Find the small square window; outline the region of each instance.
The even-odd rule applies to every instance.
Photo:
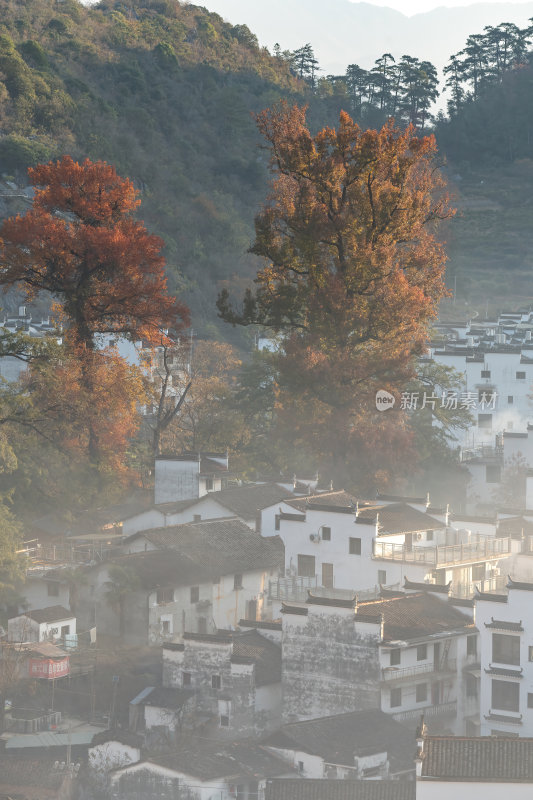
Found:
[[[59,582],[50,582],[47,586],[47,590],[48,596],[52,596],[56,597],[59,596]]]
[[[397,687],[390,690],[390,707],[392,708],[401,706],[402,698],[401,687]]]
[[[426,660],[427,658],[427,647],[426,643],[421,645],[417,646],[417,661]]]
[[[531,663],[533,660],[533,646],[528,646],[528,659]]]
[[[516,374],[516,379],[519,380],[525,380],[526,376],[526,372],[524,371],[517,371]]]
[[[481,378],[489,378],[491,377],[491,373],[490,370],[482,370],[481,373]]]
[[[349,539],[349,554],[361,555],[361,538],[351,537]]]
[[[331,541],[331,528],[327,526],[323,526],[321,530],[321,536],[323,541]]]
[[[382,586],[386,585],[387,576],[386,574],[386,570],[378,570],[378,584]]]
[[[190,602],[193,603],[197,603],[199,600],[199,588],[200,587],[196,586],[190,588]]]
[[[206,490],[208,491],[212,491],[213,489],[213,479],[209,478],[207,478],[206,481]]]
[[[427,702],[427,683],[416,684],[416,702]]]
[[[167,636],[170,632],[170,621],[168,620],[162,620],[162,634]]]
[[[220,689],[221,687],[221,676],[217,674],[213,675],[212,675],[211,681],[212,687],[214,689]]]
[[[533,695],[532,693],[528,693],[527,698],[527,707],[529,708],[533,708]]]
[[[182,684],[185,688],[185,686],[190,686],[191,684],[191,673],[187,672],[183,672],[182,675]]]
[[[514,400],[513,396],[508,396],[507,401],[509,405],[513,404]]]
[[[392,666],[399,665],[401,662],[401,651],[399,648],[392,650],[390,652],[390,665]]]
[[[426,533],[426,540],[429,541],[433,541],[434,539],[434,531],[432,530],[428,530]]]
[[[234,590],[238,590],[243,588],[243,578],[242,574],[235,574],[234,577]]]
[[[201,514],[194,514],[193,517],[193,522],[200,522],[201,520]]]
[[[229,727],[230,723],[230,721],[229,716],[225,715],[221,715],[220,718],[220,726],[223,727]]]

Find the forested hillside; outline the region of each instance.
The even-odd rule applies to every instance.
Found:
[[[255,36],[243,25],[231,26],[207,10],[166,0],[133,0],[126,5],[110,0],[90,9],[73,0],[0,0],[0,174],[25,181],[25,167],[64,153],[109,161],[142,190],[142,214],[149,229],[165,238],[171,289],[185,289],[183,296],[192,307],[194,327],[206,333],[216,324],[215,299],[221,281],[233,276],[250,277],[255,271],[254,258],[246,252],[253,235],[253,216],[265,194],[267,182],[266,159],[257,146],[260,140],[250,112],[257,111],[294,91],[299,99],[306,86],[290,74],[287,64],[259,48]]]

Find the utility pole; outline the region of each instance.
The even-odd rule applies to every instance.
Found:
[[[109,723],[110,728],[112,731],[115,727],[115,716],[116,702],[116,698],[120,676],[114,674],[112,678],[113,683],[113,687],[112,700]]]

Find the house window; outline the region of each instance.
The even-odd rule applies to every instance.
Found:
[[[478,414],[478,426],[480,429],[491,430],[492,428],[492,414]]]
[[[390,665],[392,666],[399,665],[401,662],[401,651],[399,648],[392,650],[390,652]]]
[[[349,539],[349,554],[361,555],[361,538],[351,537]]]
[[[481,373],[481,378],[489,378],[491,377],[491,373],[490,370],[482,370]]]
[[[492,680],[492,697],[491,708],[494,710],[501,710],[515,712],[519,712],[519,684],[514,682],[497,680]]]
[[[196,586],[190,588],[190,600],[191,604],[196,603],[199,601],[199,588],[200,587]]]
[[[433,541],[434,537],[434,531],[432,530],[428,530],[426,533],[426,540],[429,541]]]
[[[390,690],[390,707],[392,708],[401,706],[402,698],[401,687],[397,687]]]
[[[190,686],[191,684],[191,673],[187,672],[183,672],[182,675],[182,683],[183,687]]]
[[[323,526],[321,530],[321,536],[323,541],[331,541],[331,528],[327,526]]]
[[[206,481],[206,490],[208,491],[212,491],[213,489],[213,479],[211,478],[207,478]]]
[[[498,663],[516,665],[520,665],[520,640],[519,636],[500,634],[493,634],[492,639],[492,661]]]
[[[528,649],[528,659],[531,663],[533,660],[533,646],[529,646]]]
[[[417,661],[424,660],[428,659],[427,658],[427,644],[417,645]]]
[[[466,679],[466,696],[476,698],[478,697],[478,681],[474,675],[467,674]]]
[[[315,557],[306,555],[298,554],[298,576],[307,577],[315,577],[316,573],[315,568]]]
[[[66,636],[70,634],[70,625],[66,625],[61,627],[61,632],[60,636],[64,639],[65,637]]]
[[[60,586],[59,582],[50,582],[47,586],[47,592],[48,596],[53,596],[55,597],[59,596],[59,586]]]
[[[230,723],[230,719],[228,715],[221,715],[220,718],[220,726],[223,727],[229,727]]]
[[[427,683],[416,684],[416,703],[423,702],[427,702]]]
[[[170,621],[168,620],[162,620],[162,634],[167,636],[170,632]]]
[[[212,688],[217,690],[221,688],[221,676],[217,674],[213,674],[215,675],[212,675],[211,680]]]
[[[527,707],[529,708],[533,708],[533,695],[532,693],[528,693],[527,698]]]
[[[508,404],[513,404],[514,400],[513,396],[508,396],[507,400]]]
[[[477,656],[477,637],[474,635],[468,635],[467,638],[467,656]]]
[[[193,517],[193,522],[200,522],[201,520],[201,514],[194,514]]]
[[[386,585],[386,570],[378,570],[378,584],[381,585]]]
[[[157,589],[156,596],[156,601],[158,605],[160,605],[173,602],[174,598],[174,590],[171,588],[161,588]]]
[[[472,566],[472,581],[482,581],[485,577],[485,564],[476,565]]]
[[[202,634],[206,634],[207,632],[207,621],[206,617],[199,617],[198,620],[198,633]]]
[[[281,515],[277,514],[275,516],[275,530],[278,531],[280,530],[280,516]]]
[[[526,378],[526,372],[524,371],[517,371],[516,374],[516,379],[519,380],[525,380]]]
[[[234,590],[238,590],[243,588],[243,578],[242,574],[235,574],[234,577]]]
[[[490,483],[492,484],[501,482],[501,465],[486,465],[486,483]]]
[[[304,769],[304,762],[302,761],[298,761],[298,771],[299,773],[303,773]]]

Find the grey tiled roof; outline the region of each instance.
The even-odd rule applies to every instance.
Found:
[[[274,483],[266,483],[264,484],[253,484],[227,488],[219,492],[211,493],[210,497],[241,518],[250,520],[255,519],[257,511],[274,505],[287,499],[294,498],[294,494]]]
[[[469,632],[476,631],[472,620],[445,600],[426,591],[403,596],[358,603],[358,612],[377,615],[382,614],[384,621],[383,640],[406,640],[424,635],[443,633],[454,630]]]
[[[135,535],[146,539],[162,550],[174,550],[202,566],[212,575],[226,575],[255,569],[280,568],[284,565],[284,548],[279,536],[264,537],[253,531],[238,518],[224,518],[194,523],[190,523],[149,530]]]
[[[25,615],[39,624],[50,622],[55,622],[72,619],[76,616],[71,611],[60,605],[55,605],[53,606],[47,607],[24,612]]]
[[[266,781],[265,800],[415,800],[415,781],[349,780],[314,779],[287,779],[279,778]]]
[[[328,763],[354,767],[354,758],[365,755],[387,752],[394,772],[414,770],[414,755],[416,747],[414,736],[411,730],[378,709],[370,709],[286,724],[264,742],[269,746],[284,749],[292,749],[321,757]]]
[[[166,768],[186,773],[201,780],[229,779],[246,778],[250,780],[259,780],[266,777],[289,775],[293,772],[290,766],[261,745],[251,742],[236,742],[224,743],[220,741],[209,741],[188,737],[178,741],[174,751],[158,756],[153,756],[149,760]]]
[[[429,736],[424,741],[422,768],[422,777],[453,781],[533,782],[533,739],[502,737],[436,737]]]

